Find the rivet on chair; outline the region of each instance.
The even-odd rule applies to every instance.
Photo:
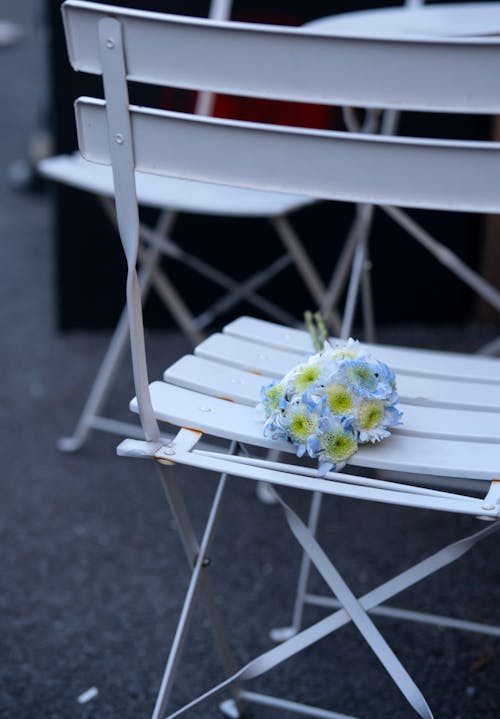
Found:
[[[199,410],[203,412],[211,412],[213,411],[211,407],[206,406],[203,406],[199,407]]]
[[[202,561],[202,566],[203,568],[208,567],[211,563],[211,558],[206,556],[205,556]],[[193,560],[193,566],[195,566],[198,561],[198,554],[196,554]]]

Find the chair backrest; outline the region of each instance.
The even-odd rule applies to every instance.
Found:
[[[500,70],[500,43],[495,39],[448,39],[374,40],[321,36],[306,30],[239,23],[221,23],[124,9],[73,0],[63,5],[71,64],[76,70],[105,75],[105,57],[101,58],[98,29],[101,22],[115,18],[123,35],[127,79],[143,82],[250,96],[365,107],[496,114],[500,109],[497,77]],[[307,194],[319,197],[441,209],[497,212],[498,194],[492,180],[497,177],[497,161],[500,144],[370,136],[287,130],[222,120],[202,121],[194,117],[136,107],[132,109],[136,168],[140,170]],[[76,106],[81,151],[89,161],[109,163],[106,104],[81,98]],[[221,145],[236,145],[236,152],[220,152]],[[401,181],[401,168],[407,167],[408,182]]]
[[[500,40],[495,38],[467,39],[418,38],[385,40],[326,36],[310,30],[239,23],[216,22],[126,9],[73,0],[62,5],[70,59],[74,69],[103,75],[105,101],[81,97],[75,105],[80,149],[86,160],[113,165],[119,231],[129,263],[128,290],[136,386],[146,437],[157,440],[158,434],[150,408],[135,273],[138,239],[137,205],[135,197],[134,170],[261,189],[289,192],[327,199],[463,211],[500,212],[500,195],[496,187],[500,171],[500,143],[380,136],[311,130],[192,116],[128,105],[127,80],[245,96],[363,107],[494,114],[499,112]]]

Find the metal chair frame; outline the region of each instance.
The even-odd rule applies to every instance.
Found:
[[[196,597],[203,596],[227,677],[219,684],[168,716],[172,719],[227,688],[234,696],[222,706],[231,717],[240,715],[244,702],[252,701],[327,719],[338,719],[338,713],[244,690],[241,684],[265,672],[351,620],[416,713],[424,719],[434,716],[425,699],[368,614],[403,590],[450,563],[500,528],[500,482],[498,478],[498,361],[387,348],[394,361],[407,362],[405,374],[412,373],[416,400],[405,407],[409,425],[376,451],[361,449],[354,459],[356,466],[405,472],[408,484],[331,471],[324,479],[306,466],[260,458],[250,446],[290,453],[290,445],[264,438],[252,418],[259,370],[276,377],[303,355],[306,338],[300,331],[242,318],[200,345],[195,356],[187,356],[166,371],[166,382],[148,383],[137,264],[140,232],[135,184],[135,169],[258,188],[306,193],[313,197],[365,203],[500,212],[495,182],[500,170],[500,144],[388,138],[285,128],[193,117],[129,106],[127,79],[155,82],[157,71],[164,79],[213,91],[237,91],[251,95],[266,90],[271,96],[348,104],[420,107],[429,102],[434,109],[470,107],[471,88],[477,112],[497,111],[499,101],[491,84],[496,73],[483,70],[500,65],[500,45],[497,40],[430,40],[372,43],[354,38],[326,38],[312,32],[242,24],[214,23],[68,0],[63,8],[73,65],[88,72],[102,73],[106,102],[81,97],[76,106],[79,145],[88,161],[112,164],[119,231],[128,264],[127,301],[136,394],[132,408],[138,411],[146,440],[125,440],[118,448],[119,455],[154,460],[193,570],[153,716],[163,718],[182,654]],[[485,528],[446,547],[364,595],[356,597],[305,524],[277,493],[291,531],[342,607],[238,669],[229,648],[228,634],[215,607],[209,580],[208,556],[228,475],[311,492],[472,516],[493,522]],[[183,464],[221,475],[201,542],[197,542],[173,469]],[[488,489],[483,497],[440,490],[407,476],[417,472],[431,481],[438,475],[487,481]],[[431,377],[472,388],[473,401],[430,400],[417,385]],[[230,439],[229,453],[195,448],[204,433]],[[374,89],[369,76],[390,60],[397,71]],[[180,427],[174,441],[162,442],[158,419]],[[353,56],[362,57],[367,75],[343,72]],[[459,165],[463,171],[460,184],[447,183]],[[385,157],[383,178],[369,173]],[[292,60],[304,72],[301,79],[289,68]],[[407,167],[412,166],[411,184],[402,181]],[[333,162],[343,167],[343,173],[332,173]],[[255,61],[255,72],[248,73],[249,61]],[[477,407],[482,390],[487,400]],[[231,63],[221,62],[231,52]]]

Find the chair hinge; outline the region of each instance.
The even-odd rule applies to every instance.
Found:
[[[195,446],[202,436],[202,432],[194,429],[182,428],[175,437],[169,444],[161,446],[154,454],[154,458],[162,464],[175,464],[176,455],[188,452]]]
[[[498,514],[500,502],[500,478],[495,478],[491,480],[490,486],[487,493],[484,498],[483,503],[481,508],[486,511],[492,512],[496,509]]]

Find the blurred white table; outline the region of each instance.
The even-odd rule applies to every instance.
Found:
[[[360,35],[364,37],[383,37],[434,36],[480,36],[500,34],[500,2],[482,2],[478,3],[448,3],[436,5],[425,5],[414,7],[401,6],[338,14],[312,21],[307,26],[321,32],[345,35]]]

